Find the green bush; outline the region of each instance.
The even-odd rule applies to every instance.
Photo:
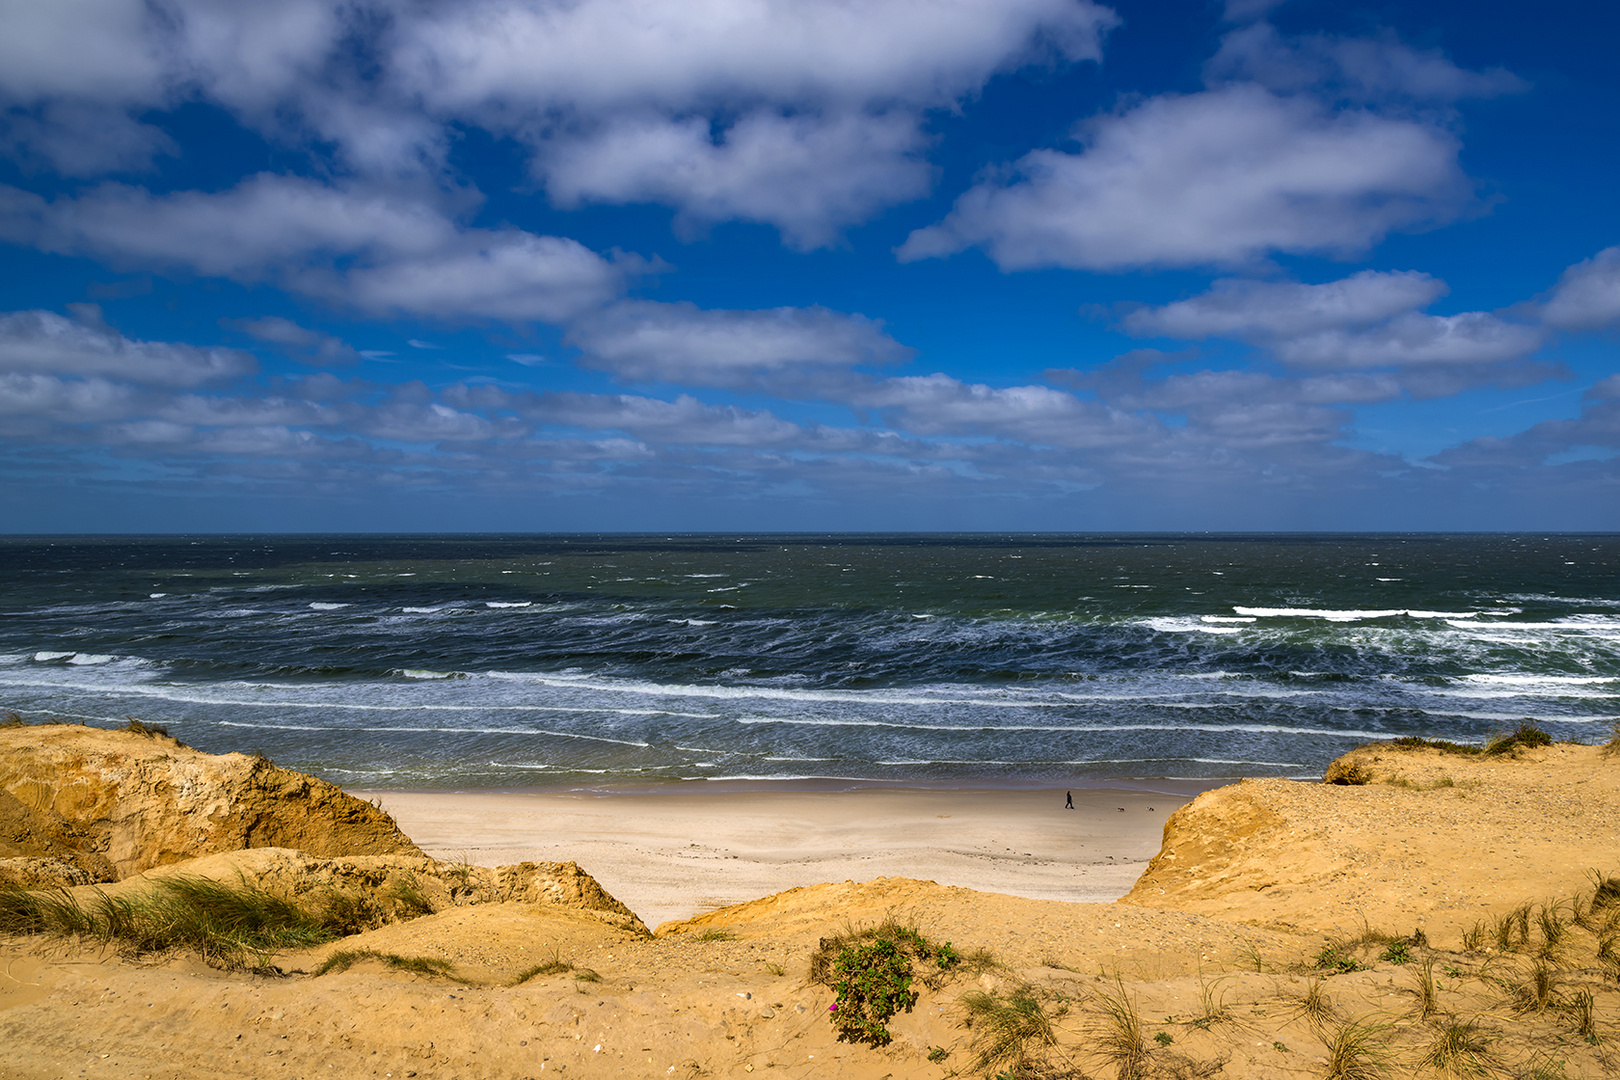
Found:
[[[924,983],[958,965],[962,958],[949,943],[935,944],[916,931],[890,920],[878,927],[823,939],[811,959],[811,980],[832,987],[836,999],[828,1012],[841,1040],[883,1046],[892,1040],[886,1023],[901,1011],[909,1011],[919,995],[914,988],[914,962],[925,967]]]

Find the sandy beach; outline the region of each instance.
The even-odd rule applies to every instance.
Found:
[[[801,886],[894,875],[1033,899],[1109,903],[1130,889],[1160,845],[1165,818],[1208,785],[1188,783],[1179,790],[1073,789],[1075,809],[1065,809],[1065,790],[871,788],[841,791],[775,790],[771,791],[554,793],[351,792],[379,804],[422,849],[435,857],[491,866],[528,861],[578,862],[650,926]]]

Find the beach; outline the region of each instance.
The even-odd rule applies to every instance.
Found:
[[[437,858],[490,866],[530,861],[578,862],[650,927],[789,889],[821,883],[898,876],[1032,899],[1107,903],[1127,892],[1159,848],[1165,818],[1208,784],[1186,783],[1160,791],[1120,788],[1073,788],[1074,810],[1065,809],[1065,790],[866,788],[837,791],[793,790],[671,791],[654,789],[557,793],[351,792],[381,806],[422,849]]]

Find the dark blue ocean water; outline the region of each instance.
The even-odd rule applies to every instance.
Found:
[[[0,706],[37,718],[159,722],[199,749],[253,751],[351,787],[514,788],[741,778],[817,778],[947,783],[1071,783],[1114,779],[1308,775],[1360,741],[1410,734],[1476,741],[1530,717],[1558,736],[1600,741],[1620,714],[1620,536],[972,536],[820,536],[216,537],[0,539]]]

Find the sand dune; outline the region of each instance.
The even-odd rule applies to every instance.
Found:
[[[0,1075],[19,1080],[77,1076],[450,1078],[744,1076],[923,1078],[969,1075],[1297,1078],[1328,1076],[1335,1045],[1366,1032],[1361,1058],[1391,1075],[1612,1076],[1620,1072],[1620,881],[1596,887],[1620,867],[1614,814],[1620,795],[1613,759],[1600,748],[1559,745],[1488,758],[1372,746],[1351,756],[1359,786],[1261,780],[1209,791],[1182,807],[1158,794],[1078,791],[1073,812],[1053,792],[786,792],[614,796],[383,796],[384,804],[427,855],[310,855],[265,848],[154,868],[109,888],[131,890],[177,872],[258,881],[310,899],[333,883],[419,872],[432,913],[388,916],[358,935],[272,957],[279,974],[216,970],[188,952],[132,958],[70,940],[17,937],[0,944]],[[918,1000],[890,1021],[887,1046],[839,1041],[829,1012],[834,990],[809,978],[811,955],[838,935],[896,919],[965,956],[953,966],[916,969]],[[1052,1028],[988,1060],[985,1022],[968,1027],[973,1002],[1026,1001]],[[359,954],[346,972],[313,974],[340,949]],[[671,916],[651,934],[615,905],[620,900],[648,922]],[[421,975],[389,966],[389,955],[417,959]],[[1134,1043],[1120,1041],[1122,1015],[1139,1021]],[[1086,900],[1128,890],[1124,903]]]

